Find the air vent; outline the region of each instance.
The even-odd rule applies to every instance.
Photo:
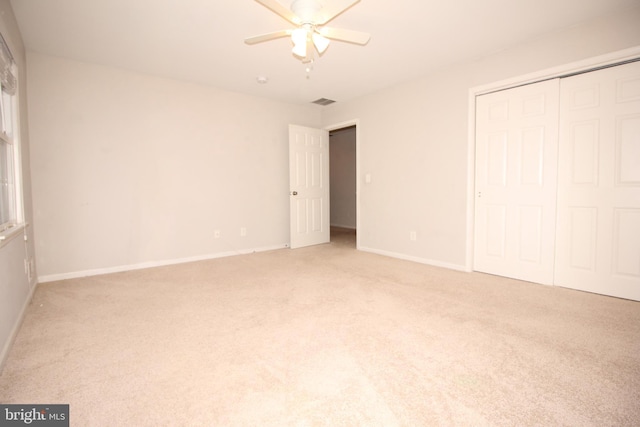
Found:
[[[324,98],[321,98],[311,102],[315,104],[324,106],[329,105],[335,102],[337,102],[336,101]]]

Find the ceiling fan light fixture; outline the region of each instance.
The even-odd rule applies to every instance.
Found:
[[[312,39],[315,46],[319,53],[321,54],[328,48],[330,41],[329,39],[323,36],[318,33],[313,33],[312,35]]]
[[[308,31],[304,28],[299,28],[292,31],[291,36],[292,41],[294,45],[292,52],[295,55],[301,57],[306,57],[307,51],[307,45]]]
[[[306,43],[299,43],[301,44],[296,44],[292,49],[292,53],[297,56],[303,58],[307,57],[307,47]]]
[[[294,45],[306,44],[307,40],[308,33],[306,29],[304,28],[297,28],[291,32],[291,38]]]
[[[331,0],[336,3],[331,5],[329,0],[287,0],[292,2],[289,9],[282,4],[282,0],[255,0],[299,28],[282,30],[256,36],[245,39],[245,43],[250,45],[289,36],[293,42],[292,54],[305,62],[313,59],[316,50],[321,56],[328,47],[331,41],[338,41],[361,45],[366,45],[370,38],[369,34],[358,31],[325,27],[324,25],[360,1],[361,0]]]

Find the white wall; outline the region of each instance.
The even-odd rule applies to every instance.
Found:
[[[288,242],[286,135],[288,123],[320,127],[360,119],[360,244],[362,248],[453,268],[464,268],[467,262],[468,88],[640,44],[640,9],[624,14],[606,17],[495,55],[442,70],[425,77],[350,102],[333,104],[320,112],[312,107],[302,108],[175,81],[35,54],[29,56],[29,91],[35,220],[39,274],[47,280],[82,273],[227,254],[256,248],[277,247]],[[248,227],[248,237],[240,238],[239,227]],[[223,233],[219,240],[212,235],[217,228]],[[363,178],[368,172],[373,180],[368,185]],[[417,241],[409,240],[411,230],[416,232]]]
[[[29,281],[25,272],[24,261],[32,258],[34,252],[33,243],[33,229],[29,227],[25,233],[27,240],[26,244],[22,235],[16,237],[0,249],[0,370],[9,350],[12,341],[20,325],[23,313],[30,299],[31,294],[35,287],[35,280]],[[19,92],[21,156],[22,160],[22,178],[24,197],[25,218],[28,223],[32,223],[31,189],[29,155],[29,141],[27,116],[26,71],[26,65],[24,47],[22,41],[9,0],[0,0],[0,31],[5,39],[19,67]]]
[[[331,132],[330,141],[330,221],[332,226],[356,229],[356,127],[349,128],[336,130]]]
[[[347,103],[335,103],[323,111],[323,122],[325,126],[353,119],[359,119],[360,209],[359,242],[362,249],[447,267],[465,269],[467,264],[467,232],[468,126],[469,90],[473,87],[640,45],[640,8],[623,14],[610,16],[556,33],[522,46],[471,62],[444,69],[418,80],[405,83]],[[371,174],[371,184],[364,183],[364,174]],[[416,231],[417,241],[410,241],[410,231]]]
[[[284,104],[196,85],[33,53],[29,53],[29,108],[31,132],[36,245],[40,279],[44,281],[108,271],[233,254],[239,252],[281,247],[289,242],[288,195],[288,123],[319,127],[320,111],[315,106],[303,107]],[[240,237],[240,227],[247,227],[247,237]],[[221,238],[215,238],[214,230],[220,230]]]

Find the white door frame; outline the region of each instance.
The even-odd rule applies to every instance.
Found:
[[[467,184],[467,208],[466,217],[467,221],[465,270],[469,272],[473,271],[474,231],[475,191],[475,98],[479,95],[554,78],[560,77],[608,66],[640,58],[640,46],[622,50],[551,68],[520,76],[499,81],[484,85],[469,88],[468,103],[468,127]]]
[[[361,230],[360,215],[361,210],[360,205],[361,182],[360,175],[360,126],[359,119],[354,119],[326,126],[322,129],[329,131],[355,126],[356,128],[356,249],[360,250],[360,233],[357,231]]]

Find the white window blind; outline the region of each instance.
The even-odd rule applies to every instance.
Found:
[[[0,35],[0,81],[2,85],[2,91],[10,95],[15,95],[17,87],[17,80],[15,74],[15,62],[7,45],[4,39]]]
[[[0,167],[0,233],[17,225],[19,221],[18,214],[18,201],[16,172],[18,158],[14,131],[15,125],[15,120],[17,80],[16,64],[4,39],[0,35]]]

